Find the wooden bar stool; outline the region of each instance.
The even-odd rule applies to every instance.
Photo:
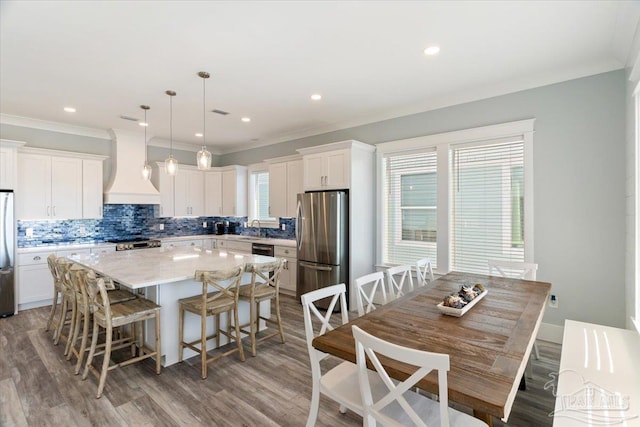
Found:
[[[245,360],[239,327],[237,307],[241,277],[244,271],[244,264],[227,270],[211,271],[196,271],[195,280],[202,282],[202,290],[201,294],[179,300],[179,361],[182,362],[184,349],[186,347],[200,354],[201,358],[201,373],[202,379],[207,379],[207,364],[235,352],[239,352],[241,361]],[[186,311],[200,316],[201,324],[200,337],[194,341],[184,342],[184,324]],[[207,359],[207,341],[216,338],[216,347],[220,346],[220,334],[227,336],[228,340],[235,339],[237,347]],[[206,329],[206,320],[207,316],[215,316],[216,320],[215,331],[213,335],[207,336]],[[227,312],[227,330],[223,331],[220,327],[220,314]],[[231,333],[231,312],[234,313],[235,334]],[[213,288],[214,292],[209,292],[209,287]]]
[[[55,338],[55,332],[58,328],[58,321],[54,319],[58,306],[58,302],[61,292],[61,278],[56,267],[57,256],[53,253],[47,257],[47,264],[53,278],[54,292],[50,313],[46,324],[45,331],[49,331],[50,328],[53,328]]]
[[[278,259],[277,261],[251,266],[251,283],[240,286],[239,299],[248,301],[250,305],[250,319],[249,323],[241,325],[241,332],[249,335],[251,340],[251,348],[252,356],[256,357],[256,343],[280,334],[281,342],[285,344],[285,339],[280,312],[279,295],[280,275],[284,267],[285,259]],[[275,298],[276,320],[269,319],[260,315],[260,303],[264,301],[269,301]],[[260,320],[265,321],[265,324],[272,324],[277,325],[278,331],[266,335],[256,340],[256,335],[259,330],[259,324]],[[249,326],[249,329],[243,329]]]
[[[54,345],[57,345],[61,339],[66,343],[65,348],[64,355],[68,354],[68,349],[76,314],[76,306],[75,293],[70,279],[69,270],[73,263],[62,257],[58,257],[55,261],[55,269],[60,280],[61,308],[56,321],[55,319],[56,328],[54,332]],[[66,335],[64,331],[65,326],[69,326]],[[70,318],[66,317],[70,312]]]
[[[87,273],[85,281],[90,308],[93,314],[93,328],[91,345],[88,358],[82,377],[85,380],[90,370],[99,380],[97,398],[101,397],[109,370],[128,365],[155,356],[156,364],[156,374],[161,373],[160,307],[151,301],[141,298],[111,305],[103,277],[98,279],[92,271]],[[137,344],[138,355],[132,354],[131,358],[116,364],[109,365],[112,351]],[[142,322],[151,319],[155,319],[155,349],[151,349],[145,346],[142,334],[143,327]],[[131,335],[113,339],[114,328],[131,325]],[[100,328],[105,329],[105,344],[103,350],[97,351],[98,345],[98,336]],[[97,370],[92,364],[94,356],[104,354],[101,370]]]

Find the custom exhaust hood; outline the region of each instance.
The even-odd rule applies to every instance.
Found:
[[[108,187],[104,194],[104,204],[160,204],[160,194],[150,181],[142,179],[141,168],[145,161],[145,142],[141,134],[129,131],[110,129],[110,134],[112,138],[112,160],[111,177]]]

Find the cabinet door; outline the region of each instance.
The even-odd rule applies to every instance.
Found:
[[[325,187],[336,189],[342,189],[349,188],[350,181],[349,177],[350,171],[350,159],[349,150],[339,150],[325,153],[326,159]]]
[[[18,300],[19,304],[31,303],[41,301],[47,301],[51,302],[53,297],[53,279],[46,262],[43,264],[29,265],[23,266],[19,266],[18,271],[18,287],[19,285]],[[43,254],[41,258],[47,260]]]
[[[189,215],[188,193],[189,171],[185,171],[183,167],[179,172],[174,178],[174,216],[184,216]]]
[[[15,149],[4,148],[0,148],[0,188],[5,189],[15,189],[14,174],[16,162],[16,153]]]
[[[286,208],[285,217],[295,217],[297,209],[297,194],[304,192],[302,174],[302,161],[300,160],[292,161],[287,163],[287,195]]]
[[[222,213],[222,173],[219,171],[213,171],[211,172],[205,172],[204,177],[204,197],[205,209],[204,216],[220,216]]]
[[[188,202],[190,215],[197,216],[204,216],[204,181],[203,172],[199,171],[189,171],[188,178],[188,186],[187,190],[188,194]]]
[[[325,157],[324,153],[319,153],[317,154],[312,154],[304,156],[303,160],[304,186],[304,190],[316,190],[323,189],[325,171],[324,173],[324,165]]]
[[[83,218],[103,218],[103,166],[102,161],[96,160],[82,160],[82,214]]]
[[[51,158],[47,156],[34,154],[18,153],[18,184],[20,191],[19,197],[16,197],[16,204],[17,218],[22,220],[29,219],[43,219],[52,218],[51,205]]]
[[[159,217],[173,217],[175,212],[174,205],[174,177],[167,175],[161,168],[157,171],[158,175],[158,189],[160,196]]]
[[[236,216],[237,208],[236,204],[237,190],[236,170],[227,170],[222,172],[222,216]]]
[[[287,162],[269,164],[269,216],[276,218],[289,216],[287,211],[288,185],[289,183],[287,173]]]
[[[82,218],[82,160],[74,158],[55,157],[51,157],[51,202],[52,208],[51,210],[53,219],[71,219]]]

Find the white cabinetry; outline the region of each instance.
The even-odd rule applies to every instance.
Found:
[[[375,211],[374,196],[375,192],[374,167],[374,146],[356,141],[351,140],[307,148],[297,150],[303,155],[304,181],[304,190],[346,189],[349,193],[349,284],[350,294],[354,296],[354,289],[352,283],[354,279],[374,271],[375,249],[375,230],[374,215]],[[351,309],[355,309],[353,297]]]
[[[297,279],[297,267],[296,248],[276,246],[274,249],[274,256],[276,257],[285,258],[285,263],[284,268],[281,274],[280,281],[280,292],[292,295],[296,295]]]
[[[152,175],[152,182],[160,194],[159,217],[173,217],[175,213],[174,204],[174,178],[166,174],[164,170],[164,162],[156,162]]]
[[[217,249],[226,249],[234,251],[241,253],[245,253],[252,254],[252,243],[248,242],[236,241],[232,240],[218,239],[217,242]]]
[[[204,213],[204,179],[202,171],[182,166],[177,174],[174,178],[174,188],[175,216],[202,216]]]
[[[82,160],[82,218],[103,218],[103,162],[100,160]]]
[[[203,239],[192,239],[186,240],[180,239],[182,240],[170,240],[162,242],[162,246],[169,247],[203,247]]]
[[[296,214],[297,194],[303,192],[302,175],[302,160],[297,160],[283,161],[283,158],[268,160],[269,164],[269,213],[271,217],[294,217]]]
[[[247,168],[243,166],[229,166],[221,169],[222,173],[222,216],[247,216],[247,198],[246,194],[247,184]]]
[[[319,152],[306,155],[303,156],[303,185],[305,191],[316,190],[341,189],[349,188],[350,180],[350,150],[346,149],[323,152]],[[303,152],[303,150],[298,151]]]
[[[65,219],[94,218],[102,216],[102,178],[101,163],[106,157],[48,150],[22,148],[18,154],[18,184],[22,195],[17,202],[17,218],[22,220],[29,219]],[[83,172],[85,162],[87,162],[87,181],[85,182]],[[87,216],[84,216],[83,200],[87,201]],[[100,163],[99,172],[96,162]]]
[[[26,143],[23,142],[0,139],[0,189],[15,189],[17,181],[17,149]]]
[[[222,173],[220,170],[204,171],[204,201],[205,205],[204,212],[205,216],[222,216]]]
[[[59,257],[64,257],[79,254],[86,254],[90,253],[90,249],[77,249],[75,250],[59,250],[55,252],[52,250],[37,252],[18,254],[17,260],[18,262],[17,274],[18,286],[18,302],[20,310],[50,305],[53,299],[53,279],[47,264],[47,258],[51,253],[55,253]]]

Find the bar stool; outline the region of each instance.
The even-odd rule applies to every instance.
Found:
[[[56,267],[57,256],[53,253],[47,257],[47,263],[53,279],[54,292],[50,314],[46,324],[45,331],[49,331],[50,328],[53,327],[55,338],[55,332],[58,328],[58,322],[54,320],[55,314],[57,310],[58,306],[58,302],[61,292],[61,278]]]
[[[91,270],[85,277],[86,289],[91,310],[93,314],[93,324],[92,339],[89,354],[82,378],[84,381],[91,370],[99,380],[98,389],[96,399],[101,397],[109,370],[128,365],[155,356],[156,364],[156,374],[160,374],[161,370],[160,306],[149,300],[141,298],[111,305],[103,277],[98,279]],[[145,346],[142,331],[142,322],[151,319],[155,319],[155,349],[151,349]],[[132,353],[132,357],[116,364],[110,365],[111,351],[136,345],[138,349],[138,355]],[[113,339],[114,328],[129,325],[131,329],[131,335]],[[105,329],[105,342],[103,350],[96,351],[98,347],[98,336],[100,327]],[[94,356],[104,354],[101,370],[97,370],[92,364]]]
[[[256,346],[257,343],[280,334],[281,341],[284,345],[285,339],[280,312],[279,295],[280,275],[284,267],[285,259],[278,259],[277,261],[261,264],[253,264],[251,267],[251,283],[240,286],[239,299],[249,302],[250,306],[250,321],[246,324],[240,325],[240,332],[250,335],[252,356],[256,356],[257,351]],[[275,298],[276,320],[261,316],[260,311],[260,304],[264,301],[269,301]],[[278,326],[278,331],[272,333],[264,336],[256,340],[256,334],[258,333],[260,320],[263,320],[267,324],[271,323]],[[249,330],[245,329],[249,325]]]
[[[76,304],[75,295],[72,284],[70,280],[69,270],[73,263],[63,257],[58,257],[55,261],[55,267],[56,273],[60,279],[60,293],[62,297],[61,304],[61,309],[56,321],[56,329],[54,333],[54,345],[57,345],[61,338],[66,343],[65,348],[64,355],[68,354],[68,349],[76,313]],[[70,330],[65,335],[63,332],[64,327],[68,325]],[[71,312],[70,318],[66,317]]]
[[[201,294],[179,300],[179,362],[182,362],[184,349],[186,347],[200,354],[201,358],[201,373],[202,379],[207,379],[207,364],[238,351],[241,361],[245,360],[240,333],[237,308],[241,278],[244,271],[244,264],[226,270],[208,271],[195,271],[195,280],[202,282],[202,290]],[[200,316],[201,324],[200,337],[194,341],[184,342],[184,323],[187,312]],[[237,347],[207,359],[207,341],[216,338],[216,347],[220,346],[220,334],[227,336],[228,340],[235,339]],[[206,327],[206,320],[208,316],[216,316],[215,334],[207,336]],[[227,312],[227,330],[223,331],[220,327],[220,314]],[[234,315],[235,335],[231,334],[231,311]],[[208,292],[210,285],[215,291]]]

